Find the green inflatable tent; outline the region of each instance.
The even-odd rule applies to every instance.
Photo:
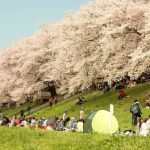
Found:
[[[103,110],[98,110],[100,111],[96,111],[90,114],[86,119],[84,124],[83,131],[85,133],[89,133],[93,132],[100,133],[109,134],[110,132],[110,115],[111,115],[109,111]],[[118,122],[115,116],[113,114],[112,117],[112,126],[111,130],[112,128],[112,133],[116,133],[118,131],[119,127]]]

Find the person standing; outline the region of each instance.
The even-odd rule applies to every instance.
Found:
[[[141,118],[139,118],[136,126],[136,135],[139,135],[141,126],[143,121],[143,119]]]
[[[53,103],[53,99],[51,97],[49,100],[49,106],[52,107]]]
[[[131,105],[130,110],[131,114],[132,112],[132,125],[134,130],[134,126],[138,125],[137,124],[137,118],[141,118],[142,110],[141,112],[141,107],[138,101],[136,100],[133,101],[135,102]]]
[[[66,110],[63,114],[63,121],[65,121],[67,117],[67,112]]]
[[[65,127],[67,123],[70,119],[67,115],[67,111],[65,111],[63,115],[63,119],[64,125]]]
[[[83,108],[81,108],[80,113],[80,120],[84,120],[85,118],[85,113]]]
[[[56,96],[54,99],[55,106],[57,103],[58,102]]]

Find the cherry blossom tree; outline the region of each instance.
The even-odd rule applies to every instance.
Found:
[[[7,100],[20,101],[24,102],[27,97],[31,95],[34,96],[39,91],[43,89],[45,85],[45,81],[54,81],[58,88],[57,89],[58,93],[65,95],[75,94],[80,91],[84,91],[90,87],[92,83],[99,79],[109,81],[122,78],[127,72],[132,79],[137,78],[143,73],[150,73],[150,0],[95,0],[84,6],[82,6],[79,12],[68,14],[70,13],[65,14],[65,19],[53,24],[43,24],[41,27],[41,31],[32,37],[20,41],[1,53],[0,66],[0,102]]]

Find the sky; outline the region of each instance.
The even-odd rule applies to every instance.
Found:
[[[10,47],[11,45],[19,40],[23,39],[23,38],[31,36],[38,31],[40,24],[47,23],[53,23],[64,18],[64,13],[67,12],[74,12],[79,10],[81,5],[88,3],[89,0],[0,0],[0,49],[4,49]]]

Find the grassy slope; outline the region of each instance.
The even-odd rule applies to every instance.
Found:
[[[57,117],[60,113],[62,115],[65,110],[67,110],[70,117],[74,116],[77,120],[79,117],[79,112],[81,107],[84,107],[87,115],[96,110],[103,109],[109,110],[109,103],[114,104],[115,110],[115,115],[117,118],[119,122],[120,128],[124,130],[125,129],[130,129],[131,127],[131,115],[129,111],[130,107],[130,106],[133,102],[134,99],[138,99],[141,104],[142,104],[145,99],[147,99],[148,96],[147,96],[150,92],[150,85],[148,84],[142,84],[144,85],[139,85],[136,87],[129,89],[126,90],[126,92],[130,97],[123,100],[124,101],[119,101],[117,97],[118,95],[118,91],[114,91],[106,94],[102,94],[101,92],[94,92],[84,95],[87,101],[87,103],[83,106],[75,106],[75,102],[76,98],[70,99],[65,101],[58,104],[52,108],[47,108],[40,111],[34,114],[34,116],[38,118],[42,116],[44,116],[51,117],[56,115]],[[143,110],[143,117],[148,117],[150,110],[144,109]]]
[[[20,110],[25,110],[26,111],[28,106],[33,107],[37,106],[36,105],[36,104],[29,102],[27,103],[22,105],[14,108],[6,108],[2,110],[1,110],[3,114],[4,114],[8,117],[10,117],[14,115],[15,114],[19,114],[20,112]]]
[[[125,150],[136,150],[137,148],[141,150],[146,150],[150,149],[150,138],[140,137],[126,137],[122,136],[116,137],[111,137],[106,135],[92,134],[71,133],[57,132],[50,132],[32,129],[18,128],[6,128],[0,127],[0,150],[70,150],[80,150],[80,149],[84,150],[88,149],[95,150]],[[133,88],[126,91],[130,96],[130,97],[122,101],[117,100],[117,92],[112,92],[105,95],[99,92],[93,92],[85,95],[85,97],[88,101],[84,107],[87,114],[95,110],[100,109],[108,109],[110,103],[115,104],[115,114],[119,122],[120,128],[124,130],[125,129],[131,129],[131,115],[129,112],[129,108],[135,98],[137,98],[142,103],[147,97],[150,91],[150,85],[145,84],[143,85],[139,85]],[[34,116],[38,117],[45,116],[51,117],[56,115],[61,114],[66,110],[68,110],[69,117],[74,116],[78,120],[79,114],[80,106],[75,107],[75,98],[64,101],[58,104],[52,108],[46,108],[34,114]],[[147,117],[150,112],[150,110],[143,109],[143,117]]]

